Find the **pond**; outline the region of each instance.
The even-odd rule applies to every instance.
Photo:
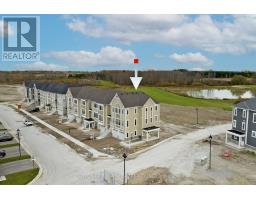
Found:
[[[229,89],[203,89],[201,90],[195,90],[187,91],[187,95],[195,98],[212,99],[236,99],[240,98],[245,99],[254,97],[254,95],[250,90],[244,91],[233,91]]]

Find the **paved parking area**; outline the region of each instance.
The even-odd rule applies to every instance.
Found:
[[[4,158],[14,157],[19,156],[19,146],[13,146],[15,147],[1,148],[4,149],[6,152],[6,157]],[[21,148],[21,155],[25,155],[27,154],[23,148]]]
[[[21,160],[13,162],[2,164],[0,166],[0,176],[9,174],[17,172],[22,171],[28,170],[33,168],[33,161],[30,159],[24,159],[26,160]],[[38,167],[36,164],[34,166],[35,168]]]

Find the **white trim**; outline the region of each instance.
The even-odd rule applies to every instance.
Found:
[[[245,138],[245,144],[247,144],[248,128],[249,118],[249,114],[250,112],[248,109],[246,121],[246,125]]]
[[[256,113],[253,113],[253,123],[256,123]]]
[[[233,120],[232,125],[235,129],[236,127],[236,120]]]
[[[251,136],[252,138],[256,138],[256,131],[252,131]]]
[[[246,116],[246,110],[244,108],[242,112],[244,113],[242,113],[242,117],[245,118]]]
[[[242,130],[244,130],[245,132],[246,127],[245,122],[242,122]]]
[[[233,111],[233,115],[236,116],[237,116],[237,107],[235,107]]]

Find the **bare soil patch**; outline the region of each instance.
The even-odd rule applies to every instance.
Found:
[[[20,101],[24,98],[24,87],[23,89],[22,85],[0,85],[0,102],[7,102],[16,103]]]
[[[163,122],[186,127],[191,128],[197,125],[197,114],[196,109],[195,107],[181,106],[165,104],[161,104],[161,110],[160,117]],[[226,111],[222,109],[206,107],[202,107],[198,108],[198,120],[199,126],[210,126],[219,124],[223,124],[231,121],[231,111]]]
[[[165,185],[170,183],[171,175],[168,169],[168,168],[155,167],[151,167],[144,170],[142,170],[138,172],[133,175],[128,177],[128,184],[133,185]]]

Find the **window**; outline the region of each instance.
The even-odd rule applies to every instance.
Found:
[[[246,118],[246,110],[243,110],[243,118]]]
[[[242,122],[242,130],[245,130],[245,122]]]
[[[153,119],[151,117],[150,120],[151,124],[153,121]]]
[[[127,139],[129,137],[129,133],[127,133],[126,135]]]
[[[158,110],[158,106],[156,104],[155,106],[155,110],[157,111]]]
[[[233,127],[236,128],[236,120],[233,120]]]
[[[127,108],[126,114],[128,115],[128,110]]]
[[[128,121],[126,121],[126,125],[128,128],[129,124]]]
[[[253,113],[253,123],[256,123],[256,113]]]
[[[147,125],[148,121],[146,118],[146,121],[145,119]]]
[[[137,108],[134,108],[134,112],[136,115],[137,111]]]
[[[136,119],[134,119],[134,124],[136,127]]]
[[[137,132],[135,130],[134,133],[135,137],[137,134]]]
[[[156,114],[155,119],[156,123],[158,120],[158,116]]]
[[[234,116],[237,116],[237,108],[234,108],[233,113]]]
[[[256,138],[256,131],[252,131],[251,137]]]

